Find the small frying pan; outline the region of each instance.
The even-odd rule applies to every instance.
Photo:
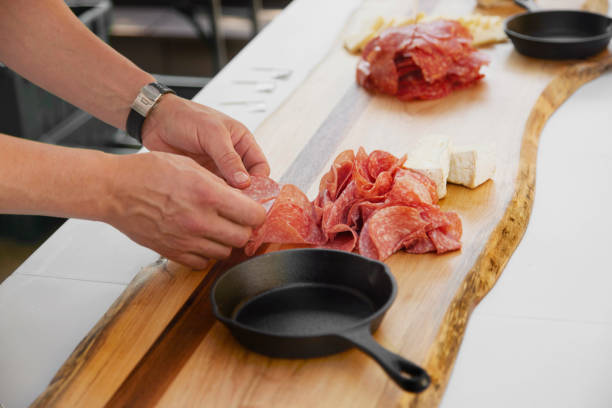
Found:
[[[506,22],[504,31],[511,40],[519,53],[532,57],[548,59],[572,59],[585,58],[604,50],[612,37],[612,19],[601,14],[584,11],[564,10],[536,10],[533,0],[513,0],[516,4],[528,10],[528,12],[511,17]]]
[[[212,290],[211,298],[215,315],[243,346],[258,353],[277,358],[307,358],[324,356],[340,352],[355,346],[373,358],[402,389],[413,392],[421,392],[429,386],[430,378],[425,370],[400,356],[389,351],[377,343],[371,335],[379,326],[385,313],[392,303],[397,293],[397,285],[387,266],[380,262],[347,252],[322,249],[298,249],[268,253],[239,264],[230,269],[217,280]]]

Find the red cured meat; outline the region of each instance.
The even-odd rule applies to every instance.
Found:
[[[348,226],[343,224],[337,224],[333,229],[334,238],[328,241],[324,244],[322,246],[326,248],[333,249],[342,250],[351,252],[355,248],[358,239],[358,235],[356,231]]]
[[[319,195],[322,195],[325,190],[327,190],[331,199],[335,200],[342,191],[343,188],[347,185],[352,173],[355,156],[353,150],[348,150],[339,154],[335,160],[329,172],[322,177],[319,188]]]
[[[265,176],[259,176],[255,175],[251,177],[251,182],[250,186],[246,188],[241,190],[242,193],[253,199],[258,202],[263,203],[275,198],[279,194],[280,190],[280,186],[277,182],[270,178]]]
[[[446,252],[459,249],[462,230],[460,218],[454,213],[441,211],[437,204],[436,184],[423,174],[401,167],[405,160],[383,151],[374,151],[368,155],[362,147],[355,155],[352,151],[342,152],[334,161],[329,171],[322,177],[316,199],[312,202],[294,185],[286,185],[278,192],[278,185],[270,179],[255,177],[251,186],[242,192],[259,201],[276,198],[267,214],[264,224],[258,228],[245,248],[246,255],[253,255],[263,243],[311,245],[348,251],[356,251],[365,256],[383,260],[402,248],[411,253]]]
[[[368,155],[367,165],[368,173],[373,181],[378,177],[379,174],[385,171],[393,171],[393,169],[399,167],[398,158],[391,154],[387,152],[379,150],[376,150]]]
[[[402,169],[397,172],[393,186],[386,197],[386,204],[410,204],[417,203],[436,204],[438,200],[437,195],[436,187],[435,183],[425,176],[415,171],[408,169]]]
[[[347,219],[349,210],[356,199],[357,192],[354,181],[351,181],[336,201],[323,208],[323,214],[321,224],[321,229],[328,239],[333,239],[335,233],[334,227],[339,224],[346,225],[348,229],[348,221]]]
[[[417,254],[421,254],[435,251],[435,247],[431,239],[427,236],[414,239],[408,241],[403,244],[404,250],[408,253]]]
[[[245,248],[245,253],[250,256],[254,254],[262,243],[267,242],[294,244],[305,244],[320,245],[325,242],[320,229],[317,224],[317,216],[314,206],[308,199],[303,192],[293,185],[289,184],[283,186],[268,213],[264,224],[254,231],[250,241]]]
[[[457,213],[448,212],[444,214],[446,216],[448,223],[433,230],[428,233],[437,253],[439,254],[460,249],[461,245],[460,239],[462,234],[462,225]]]
[[[479,72],[481,66],[488,63],[488,59],[471,46],[472,38],[468,30],[456,21],[438,20],[431,22],[423,23],[388,29],[367,44],[357,67],[357,82],[366,89],[373,92],[379,92],[397,96],[400,100],[423,99],[434,99],[443,97],[455,90],[471,85],[484,76]]]
[[[422,236],[425,232],[428,223],[421,218],[419,209],[407,206],[389,206],[381,209],[375,212],[369,219],[364,227],[359,241],[360,249],[364,255],[377,259],[384,260],[400,248],[404,242],[412,237]],[[364,253],[366,251],[371,253]]]
[[[384,202],[373,202],[369,200],[365,199],[361,199],[356,201],[351,207],[348,214],[347,218],[349,226],[358,230],[360,229],[374,211],[381,208],[385,206]]]
[[[389,157],[378,154],[374,155],[371,161],[363,148],[359,148],[357,155],[356,154],[353,170],[353,178],[355,182],[358,194],[364,198],[371,198],[380,197],[386,194],[390,189],[393,183],[393,177],[395,172],[403,163],[406,159],[406,155],[399,159],[394,156],[390,155],[394,161],[391,165],[389,162]],[[372,169],[375,176],[371,174],[370,169]]]
[[[456,213],[449,212],[445,213],[435,206],[422,205],[413,207],[401,205],[385,207],[374,212],[362,229],[359,239],[359,249],[361,254],[377,259],[384,260],[399,249],[405,248],[406,252],[420,254],[434,251],[439,254],[446,252],[460,249],[461,223]]]

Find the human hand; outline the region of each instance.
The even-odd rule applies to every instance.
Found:
[[[121,156],[115,156],[111,185],[110,204],[103,220],[114,226],[136,242],[152,249],[167,258],[196,269],[205,269],[209,258],[220,259],[229,257],[232,247],[243,247],[250,237],[252,228],[260,225],[265,219],[265,208],[244,195],[188,157],[160,152],[145,153]]]
[[[252,135],[244,125],[228,116],[213,109],[171,94],[165,94],[145,120],[142,131],[143,144],[150,150],[167,152],[189,156],[214,173],[222,177],[231,185],[238,188],[246,188],[250,183],[249,174],[269,176],[270,170],[266,158]]]

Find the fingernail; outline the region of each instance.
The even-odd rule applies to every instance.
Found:
[[[249,179],[249,175],[244,172],[239,171],[234,174],[234,179],[236,183],[241,184],[247,183]]]

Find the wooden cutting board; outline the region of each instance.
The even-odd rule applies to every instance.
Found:
[[[145,268],[75,350],[33,406],[103,406],[310,407],[434,406],[439,403],[450,375],[471,311],[493,286],[524,233],[534,197],[536,161],[539,134],[547,119],[577,88],[612,66],[612,58],[607,51],[589,60],[552,62],[526,58],[514,52],[510,42],[483,49],[492,58],[483,82],[436,101],[402,102],[383,96],[371,96],[354,84],[356,57],[344,52],[339,39],[331,42],[330,52],[291,97],[257,129],[256,136],[271,162],[275,178],[298,185],[313,197],[320,177],[339,151],[365,146],[366,150],[381,149],[400,155],[409,151],[420,137],[433,133],[449,134],[456,144],[494,142],[498,158],[495,179],[474,190],[451,185],[441,207],[459,213],[464,227],[463,250],[439,256],[399,253],[386,260],[399,284],[399,293],[375,337],[386,347],[425,367],[434,379],[431,387],[421,395],[402,393],[374,362],[355,349],[329,357],[307,360],[273,360],[247,351],[234,341],[227,330],[213,319],[208,292],[215,278],[230,265],[243,259],[240,254],[205,271],[193,271],[162,261]],[[473,1],[433,0],[420,5],[432,14],[466,14],[474,11]],[[366,1],[358,13],[375,6],[401,15],[410,11],[407,1]],[[606,12],[607,1],[589,1],[585,8]],[[521,11],[511,6],[486,11],[505,15]],[[578,9],[582,1],[565,0]]]

